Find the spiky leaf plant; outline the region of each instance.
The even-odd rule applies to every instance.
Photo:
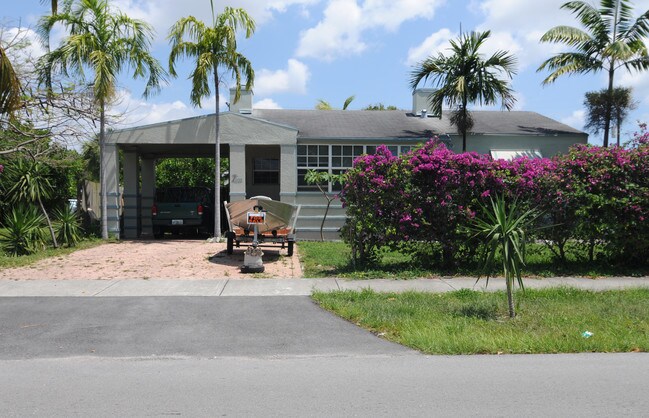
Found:
[[[77,212],[72,210],[69,206],[66,206],[62,209],[57,209],[54,213],[55,220],[54,224],[54,228],[58,242],[62,245],[65,245],[69,247],[75,246],[81,239],[82,231],[80,224],[80,220]]]
[[[534,222],[541,214],[536,210],[521,210],[516,200],[508,204],[505,197],[501,195],[494,200],[490,198],[490,207],[482,206],[482,216],[474,219],[470,229],[473,233],[473,237],[482,240],[485,246],[484,270],[487,274],[487,284],[489,275],[498,254],[502,261],[502,268],[506,282],[509,316],[513,318],[515,313],[513,294],[514,280],[516,280],[520,288],[524,290],[521,269],[525,266],[526,244],[527,234],[531,229]]]
[[[5,229],[0,231],[0,246],[5,253],[12,256],[20,256],[34,253],[44,248],[45,244],[46,231],[45,226],[45,219],[36,206],[19,205],[13,208],[6,216],[4,221]]]

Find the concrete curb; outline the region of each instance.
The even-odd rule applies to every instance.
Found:
[[[202,280],[147,280],[143,279],[103,280],[8,280],[0,281],[0,297],[128,297],[151,296],[308,296],[315,290],[325,291],[340,290],[360,290],[368,288],[381,292],[402,292],[407,291],[444,292],[462,289],[490,291],[502,290],[506,287],[503,279],[490,279],[488,287],[483,279],[477,282],[475,278],[464,277],[404,280],[378,279],[368,280],[349,280],[333,278],[317,279],[224,279]],[[636,278],[632,277],[621,277],[597,279],[562,277],[561,278],[525,279],[526,288],[569,287],[597,291],[632,288],[649,288],[649,277]]]

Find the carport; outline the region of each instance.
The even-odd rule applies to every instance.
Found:
[[[153,233],[152,228],[150,210],[155,194],[155,163],[157,159],[177,157],[214,157],[215,135],[215,114],[113,131],[107,136],[106,149],[103,162],[106,168],[108,227],[110,234],[132,239],[151,237]],[[249,109],[242,107],[251,102],[251,98],[244,97],[250,92],[243,92],[241,100],[220,116],[220,131],[221,155],[230,157],[229,183],[230,193],[228,200],[234,201],[261,194],[290,203],[295,203],[296,191],[296,174],[297,129],[252,117]],[[120,200],[119,186],[120,172],[118,152],[123,151],[123,194]],[[124,230],[120,231],[119,209],[123,209]],[[274,181],[264,182],[269,177]]]

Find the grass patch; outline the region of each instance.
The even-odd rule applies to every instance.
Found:
[[[482,274],[481,265],[477,262],[463,264],[451,270],[442,268],[431,262],[435,256],[415,257],[411,254],[385,249],[380,252],[378,263],[368,268],[356,269],[351,264],[349,246],[342,242],[311,242],[303,241],[298,244],[305,277],[313,278],[330,277],[338,277],[356,279],[367,279],[382,278],[407,279],[446,276],[466,276],[477,277]],[[559,262],[545,245],[536,243],[528,244],[527,265],[522,272],[525,277],[555,277],[566,276],[589,277],[624,276],[649,276],[649,266],[636,267],[621,265],[613,265],[598,261],[590,263],[585,257],[583,247],[567,245],[567,261],[563,263]],[[501,264],[496,260],[496,267]]]
[[[12,268],[28,266],[40,260],[52,257],[60,257],[69,254],[78,250],[90,248],[103,244],[106,241],[96,238],[88,238],[80,242],[74,247],[61,247],[57,249],[49,248],[34,254],[16,257],[8,256],[0,251],[0,268]]]
[[[310,278],[337,277],[359,279],[389,278],[400,279],[407,279],[430,276],[431,272],[424,268],[415,264],[411,256],[395,251],[385,250],[380,253],[380,262],[371,268],[359,269],[354,269],[351,263],[349,246],[342,242],[305,242],[299,242],[300,261],[303,267],[304,276]]]
[[[473,354],[615,352],[649,351],[649,289],[637,289],[596,292],[565,288],[531,290],[516,293],[517,318],[507,319],[506,298],[504,292],[480,292],[464,290],[441,294],[410,292],[400,294],[375,292],[370,290],[356,291],[314,292],[313,298],[324,308],[387,339],[429,354]],[[583,338],[584,331],[594,333],[590,338]]]

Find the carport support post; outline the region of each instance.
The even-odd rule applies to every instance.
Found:
[[[281,145],[280,158],[280,201],[291,204],[296,204],[297,188],[297,145],[293,144],[288,144],[286,145]]]
[[[246,200],[246,166],[245,145],[230,144],[230,166],[229,170],[230,182],[230,201]]]
[[[142,238],[153,238],[153,233],[151,215],[151,208],[154,202],[156,177],[155,176],[155,159],[141,158],[141,198],[140,213],[141,235]]]
[[[103,162],[105,167],[107,208],[107,227],[109,236],[120,237],[120,211],[121,207],[119,185],[119,163],[117,145],[114,143],[106,142],[103,158]]]
[[[138,208],[139,200],[139,171],[138,156],[136,152],[124,152],[124,171],[123,175],[124,187],[123,202],[124,200],[124,235],[126,239],[138,239],[138,230],[139,212]]]

